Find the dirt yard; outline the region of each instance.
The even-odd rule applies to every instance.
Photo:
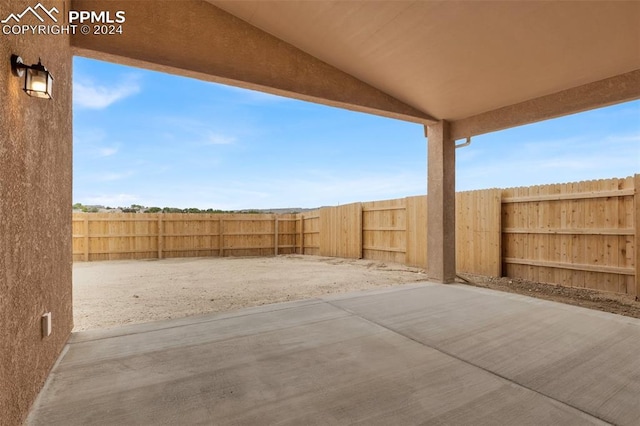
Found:
[[[529,296],[607,312],[636,318],[640,318],[640,302],[628,296],[582,288],[578,288],[533,282],[524,280],[508,278],[494,278],[478,276],[467,274],[461,274],[462,278],[466,278],[466,284]]]
[[[73,267],[74,319],[76,331],[181,317],[198,314],[233,310],[245,307],[311,298],[332,293],[341,293],[427,280],[426,275],[419,269],[367,260],[357,260],[294,255],[265,258],[188,258],[138,261],[76,262]]]
[[[252,306],[317,297],[322,295],[340,293],[424,281],[427,275],[420,269],[368,260],[356,260],[310,256],[288,255],[263,258],[190,258],[134,261],[78,262],[74,264],[74,331],[109,327],[207,313],[228,311]],[[590,290],[563,287],[503,278],[491,278],[463,275],[473,285],[531,296],[640,318],[640,303],[629,298]]]

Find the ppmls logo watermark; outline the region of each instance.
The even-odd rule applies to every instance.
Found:
[[[39,3],[34,7],[29,6],[21,13],[16,15],[12,13],[5,19],[1,21],[2,24],[6,24],[13,20],[18,24],[22,18],[29,13],[35,16],[40,22],[44,23],[45,19],[40,16],[42,15],[47,16],[54,22],[58,22],[58,21],[55,15],[59,13],[59,10],[55,7],[49,10],[40,3]],[[41,14],[37,12],[40,10]]]
[[[56,7],[48,8],[38,2],[35,6],[29,6],[19,13],[11,13],[5,18],[0,20],[3,35],[45,35],[74,34],[115,35],[123,33],[123,25],[126,20],[125,11],[117,11],[71,10],[66,14],[64,24],[58,21],[65,18],[60,16],[60,12]]]

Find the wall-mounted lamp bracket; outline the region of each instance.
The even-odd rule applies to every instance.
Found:
[[[17,55],[12,55],[11,58],[11,66],[12,74],[17,77],[23,77],[26,66],[26,64],[25,66],[21,57]]]

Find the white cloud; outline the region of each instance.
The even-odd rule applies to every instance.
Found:
[[[224,129],[219,129],[217,125],[215,130],[212,130],[212,124],[204,121],[182,116],[165,116],[161,117],[157,117],[158,126],[163,126],[164,130],[161,135],[166,139],[171,140],[179,140],[184,141],[188,139],[195,145],[199,146],[218,145],[229,145],[237,142],[237,137],[229,135]]]
[[[113,156],[119,152],[120,148],[120,143],[116,142],[105,143],[108,136],[102,129],[90,128],[92,129],[76,129],[74,136],[74,154],[77,159],[99,159]]]
[[[529,155],[523,158],[515,158],[511,156],[504,159],[497,159],[473,163],[458,168],[456,180],[457,190],[461,191],[496,187],[503,188],[510,187],[572,182],[584,180],[608,178],[623,178],[638,172],[639,150],[630,149],[622,153],[617,150],[602,150],[602,152],[576,151],[571,153],[550,157],[542,155],[538,156]]]
[[[458,152],[456,184],[458,190],[469,190],[496,187],[504,188],[508,187],[571,182],[604,178],[623,178],[638,172],[640,165],[640,133],[634,129],[630,131],[623,129],[618,133],[607,133],[605,129],[594,133],[583,132],[574,136],[551,138],[543,136],[538,140],[528,137],[526,141],[521,141],[522,137],[515,137],[512,141],[495,136],[479,137],[478,142]],[[494,143],[502,148],[484,153],[480,152],[485,148],[489,149]],[[473,151],[478,151],[481,155],[472,155]]]
[[[139,198],[137,195],[122,193],[118,194],[102,194],[97,196],[87,197],[81,198],[79,202],[86,205],[99,205],[115,207],[120,206],[128,206],[139,202]]]
[[[106,132],[103,129],[95,127],[84,127],[75,125],[74,133],[73,138],[74,148],[82,146],[95,146],[103,142],[107,136]]]
[[[609,143],[636,143],[640,142],[640,133],[636,134],[618,135],[614,135],[607,137],[606,142]]]
[[[103,147],[98,149],[98,155],[101,157],[108,157],[114,155],[118,152],[118,148],[116,147]]]
[[[218,134],[210,133],[206,139],[205,143],[203,144],[208,145],[226,145],[235,143],[236,139],[237,138],[222,135]]]
[[[135,174],[134,173],[133,171],[124,171],[126,172],[114,173],[116,172],[102,174],[98,175],[95,176],[95,180],[101,182],[108,182],[120,180],[125,179]]]
[[[141,89],[137,77],[128,77],[117,85],[109,87],[99,85],[87,80],[83,80],[79,79],[74,81],[73,88],[73,95],[74,105],[82,108],[95,109],[103,109],[118,101],[138,93]]]
[[[421,173],[409,172],[394,173],[390,172],[349,176],[338,175],[335,171],[315,170],[305,178],[295,178],[287,179],[263,177],[221,181],[209,184],[189,185],[187,190],[176,184],[170,184],[162,188],[162,192],[153,188],[146,196],[154,201],[156,205],[170,205],[179,207],[217,208],[227,210],[255,208],[261,209],[290,207],[307,208],[356,202],[398,198],[426,193],[426,176]]]

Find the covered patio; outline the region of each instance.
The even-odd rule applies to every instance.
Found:
[[[269,420],[286,422],[382,423],[391,419],[455,423],[474,418],[474,423],[570,423],[601,422],[633,424],[638,422],[638,321],[513,296],[432,284],[390,292],[269,307],[225,317],[190,319],[105,332],[72,335],[71,263],[72,57],[78,55],[222,83],[417,123],[424,127],[428,142],[428,213],[425,221],[428,276],[433,283],[452,283],[455,277],[455,142],[494,131],[640,98],[640,2],[492,2],[384,1],[380,2],[144,1],[49,0],[45,8],[65,14],[69,11],[124,12],[123,34],[2,34],[0,49],[6,65],[0,76],[0,141],[0,342],[0,424],[22,424],[57,359],[59,363],[33,412],[31,423],[156,422],[204,422],[212,418],[243,423]],[[39,57],[56,79],[52,101],[28,98],[21,89],[21,80],[12,75],[10,57],[15,54],[34,64]],[[2,2],[1,19],[31,19],[23,12],[38,6],[27,0]],[[53,320],[51,334],[42,333],[41,317],[48,312]],[[634,264],[640,263],[639,236],[634,234]]]

